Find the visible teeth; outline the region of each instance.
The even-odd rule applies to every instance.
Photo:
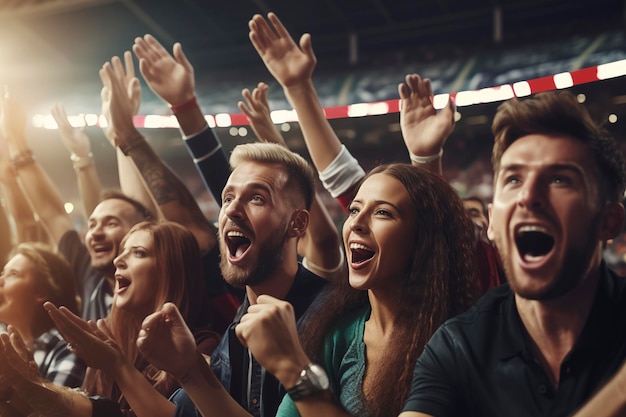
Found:
[[[370,250],[369,248],[362,244],[358,243],[351,243],[350,245],[350,249],[357,249]]]
[[[535,232],[548,233],[547,229],[545,227],[536,225],[525,225],[527,226],[522,226],[518,231],[518,233],[531,232]]]
[[[243,233],[236,231],[229,231],[227,234],[228,237],[238,237],[247,238]]]

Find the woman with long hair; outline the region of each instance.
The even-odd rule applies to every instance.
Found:
[[[202,326],[208,324],[202,306],[203,284],[204,280],[200,252],[195,238],[188,230],[172,222],[143,222],[134,226],[121,242],[120,252],[113,262],[116,268],[116,286],[113,305],[109,316],[105,321],[110,339],[116,344],[128,364],[133,364],[160,393],[167,398],[178,386],[174,379],[168,374],[153,367],[142,357],[137,348],[136,341],[142,322],[148,315],[161,308],[164,303],[170,302],[178,306],[198,342],[205,346],[201,349],[209,353],[217,344],[218,336]],[[83,388],[86,392],[118,401],[123,411],[131,408],[120,387],[116,382],[113,373],[90,367],[87,372]],[[80,346],[74,346],[78,354],[88,356],[88,352],[82,352]],[[207,340],[206,335],[213,336]]]
[[[388,416],[399,414],[410,389],[414,364],[432,334],[445,320],[462,312],[471,306],[480,292],[473,253],[473,229],[456,192],[440,177],[421,168],[404,164],[392,164],[375,168],[365,177],[349,207],[349,215],[343,226],[343,235],[349,269],[348,279],[338,281],[319,298],[316,307],[309,310],[299,330],[303,347],[298,342],[288,304],[269,297],[259,298],[258,306],[250,308],[237,330],[257,360],[283,383],[288,393],[278,411],[277,416],[346,415]],[[333,395],[323,389],[325,385],[303,387],[302,377],[309,378],[310,363],[318,363],[325,369]]]
[[[82,417],[98,416],[173,415],[174,407],[167,399],[179,385],[172,376],[148,363],[137,349],[136,341],[144,319],[167,303],[178,306],[202,353],[209,354],[218,343],[220,336],[210,330],[210,321],[202,304],[204,278],[199,247],[193,233],[173,222],[143,222],[134,226],[122,240],[118,256],[114,259],[116,284],[113,305],[109,316],[94,323],[84,321],[65,307],[58,308],[49,302],[45,306],[61,333],[76,354],[85,360],[89,367],[82,389],[88,396],[73,391],[54,389],[31,377],[21,364],[7,366],[11,354],[20,353],[20,340],[3,341],[0,367],[14,383],[13,392],[19,383],[18,403],[26,403],[24,410],[50,416],[62,415]],[[0,391],[5,388],[2,383],[7,381],[0,381]],[[58,409],[49,405],[54,403]]]

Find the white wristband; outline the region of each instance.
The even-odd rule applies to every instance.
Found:
[[[365,176],[365,172],[354,157],[350,153],[343,144],[340,151],[335,158],[323,171],[319,172],[319,177],[325,189],[330,193],[333,198],[336,198],[344,193],[361,180]]]
[[[439,152],[437,154],[428,156],[419,156],[414,154],[410,152],[409,153],[411,161],[416,163],[419,164],[426,164],[436,160],[442,157],[443,153],[443,148],[441,148]]]

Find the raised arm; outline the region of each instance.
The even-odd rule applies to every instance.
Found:
[[[222,149],[220,141],[209,126],[197,101],[194,70],[192,65],[185,55],[180,42],[173,45],[173,56],[151,35],[146,35],[142,38],[136,38],[133,50],[139,59],[140,69],[144,79],[152,91],[168,105],[177,119],[182,133],[184,142],[207,188],[212,194],[217,203],[221,205],[221,194],[230,173],[230,169],[227,158]]]
[[[398,90],[401,101],[400,122],[403,138],[413,164],[422,166],[439,175],[443,175],[442,162],[443,147],[454,126],[454,119],[455,107],[454,103],[450,98],[445,108],[438,112],[434,107],[431,100],[433,94],[430,79],[423,79],[417,74],[408,74],[404,80],[407,82],[398,84]]]
[[[303,262],[308,269],[325,278],[333,280],[344,272],[342,244],[337,229],[320,198],[316,192],[310,211],[311,215],[309,226],[303,236],[298,242],[298,254],[304,257]],[[251,93],[247,88],[241,92],[245,102],[238,102],[238,107],[246,114],[259,141],[277,143],[287,148],[285,140],[271,120],[269,104],[267,100],[268,85],[261,82]]]
[[[242,95],[245,101],[240,101],[237,103],[238,107],[247,117],[250,123],[252,129],[259,141],[279,144],[287,148],[287,145],[282,135],[276,127],[272,120],[267,95],[269,88],[264,82],[259,82],[256,88],[251,92],[247,88],[242,90]]]
[[[270,72],[283,88],[286,96],[296,111],[306,144],[314,164],[319,171],[324,170],[341,150],[341,143],[325,117],[312,80],[312,75],[317,61],[312,48],[311,37],[308,33],[301,37],[299,47],[294,41],[276,15],[269,12],[267,21],[260,15],[255,15],[249,23],[250,33],[250,40]]]
[[[158,205],[151,194],[141,174],[137,168],[131,157],[124,154],[119,147],[116,146],[116,140],[114,126],[108,124],[102,128],[104,135],[115,150],[118,167],[118,174],[121,190],[130,197],[142,203],[150,212],[155,214],[159,218],[163,217]],[[132,55],[128,50],[124,54],[124,66],[120,60],[116,58],[112,60],[116,74],[123,80],[126,87],[126,93],[131,104],[131,112],[133,116],[137,114],[139,110],[141,102],[141,89],[139,84],[136,80]],[[110,91],[104,87],[101,92],[102,100],[102,113],[107,120],[110,120],[110,109],[108,105],[110,98]]]
[[[9,148],[9,155],[21,186],[33,210],[38,216],[51,238],[57,243],[67,231],[73,230],[73,225],[71,219],[64,209],[64,202],[55,184],[37,162],[27,142],[24,131],[25,125],[25,114],[17,102],[6,93],[0,99],[0,124]]]
[[[109,122],[115,135],[116,144],[126,156],[130,156],[143,178],[151,194],[158,205],[164,217],[170,221],[174,221],[188,228],[194,234],[202,251],[213,248],[216,242],[216,230],[204,216],[193,196],[184,184],[153,150],[145,139],[133,125],[133,104],[126,92],[127,87],[119,58],[114,58],[111,63],[106,63],[100,71],[100,76],[104,85],[103,104],[106,108],[110,118]],[[134,78],[132,83],[139,83],[138,79]]]
[[[355,185],[364,176],[364,172],[357,162],[342,145],[325,116],[312,80],[312,76],[316,61],[309,34],[303,34],[298,47],[275,14],[269,12],[267,21],[260,15],[255,15],[249,23],[250,33],[250,40],[270,72],[281,85],[287,98],[296,111],[308,151],[326,189],[345,206],[352,198]]]
[[[64,107],[60,104],[55,104],[50,111],[58,126],[58,130],[63,144],[70,153],[70,156],[77,179],[78,187],[83,204],[85,216],[88,217],[100,201],[100,196],[102,187],[93,159],[89,137],[87,135],[84,127],[75,127],[70,124]]]
[[[4,235],[11,238],[5,238],[3,244],[6,247],[1,251],[5,256],[0,259],[6,259],[6,256],[12,248],[14,244],[29,241],[48,241],[49,237],[47,233],[36,219],[28,201],[27,201],[9,157],[9,151],[8,146],[1,134],[0,136],[0,182],[4,199],[4,207],[1,211],[3,216],[2,224],[2,228],[6,230]],[[15,234],[11,232],[9,216],[13,220],[15,227]]]

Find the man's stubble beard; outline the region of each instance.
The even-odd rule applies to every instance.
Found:
[[[283,222],[261,245],[257,257],[256,264],[254,267],[244,269],[238,266],[228,263],[227,255],[220,255],[220,269],[223,277],[228,284],[238,288],[244,288],[245,286],[256,285],[263,283],[277,270],[278,266],[282,264],[284,258],[283,251],[283,245],[286,239],[286,226],[287,222]],[[222,233],[219,235],[221,254],[228,253],[229,250],[223,239]]]
[[[556,277],[552,279],[550,284],[545,286],[543,290],[539,292],[535,291],[526,291],[519,285],[514,273],[513,262],[511,259],[514,255],[504,253],[498,249],[505,275],[513,292],[523,298],[538,301],[555,299],[571,291],[579,285],[584,279],[589,269],[589,265],[594,254],[594,249],[597,243],[591,235],[583,245],[570,245],[567,250],[561,264],[555,273]],[[592,222],[590,230],[595,230],[600,220],[596,217]],[[502,236],[496,239],[496,247],[502,247]],[[517,251],[515,244],[511,250]]]

